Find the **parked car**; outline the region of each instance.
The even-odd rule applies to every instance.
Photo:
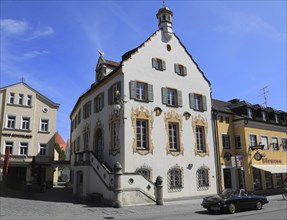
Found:
[[[227,210],[229,213],[234,214],[237,210],[242,209],[255,209],[260,210],[264,204],[268,203],[268,199],[264,196],[254,195],[248,195],[246,194],[244,189],[236,190],[229,189],[225,189],[223,192],[218,194],[218,195],[206,197],[205,198],[204,197],[201,205],[205,208],[210,212]]]

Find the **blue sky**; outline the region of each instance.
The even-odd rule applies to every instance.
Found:
[[[107,59],[119,62],[124,53],[138,46],[157,30],[157,24],[156,13],[162,5],[162,0],[120,1],[74,0],[27,1],[23,0],[1,0],[1,70],[0,87],[20,82],[20,78],[24,77],[26,83],[55,102],[61,104],[57,117],[57,129],[65,140],[69,139],[70,124],[69,115],[79,96],[88,89],[95,79],[95,66],[99,56],[98,50],[103,51]],[[248,101],[253,104],[263,104],[264,100],[261,88],[268,86],[267,104],[275,109],[287,111],[286,82],[286,1],[226,1],[192,1],[166,0],[164,4],[174,12],[173,29],[211,83],[213,98],[227,101],[234,98]]]

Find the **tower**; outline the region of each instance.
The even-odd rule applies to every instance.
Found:
[[[162,33],[166,40],[168,41],[171,39],[173,31],[172,30],[172,20],[173,12],[167,7],[163,5],[163,7],[159,9],[158,14],[157,12],[156,16],[158,20],[158,26],[162,31]]]

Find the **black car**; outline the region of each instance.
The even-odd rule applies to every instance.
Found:
[[[247,195],[243,189],[238,190],[226,189],[221,193],[217,195],[213,196],[205,197],[201,205],[205,208],[210,212],[217,211],[227,210],[229,213],[234,214],[237,210],[242,209],[248,209],[253,208],[258,210],[262,209],[262,206],[268,202],[267,198],[265,196],[253,195]]]

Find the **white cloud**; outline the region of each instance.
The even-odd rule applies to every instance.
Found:
[[[4,31],[1,33],[9,35],[21,35],[23,34],[30,29],[31,29],[29,25],[26,21],[22,21],[10,19],[1,19],[0,22],[1,31]]]
[[[226,32],[230,34],[236,35],[239,34],[254,34],[263,36],[277,40],[286,40],[286,34],[285,32],[281,32],[269,23],[257,15],[239,12],[233,12],[225,14],[226,24],[216,26],[213,30],[220,32]]]
[[[24,54],[22,58],[23,59],[28,59],[43,55],[47,54],[50,52],[45,50],[37,51],[39,50],[33,50],[35,51],[30,51]]]
[[[37,28],[33,28],[27,21],[16,20],[10,19],[1,19],[0,21],[1,29],[2,33],[7,36],[16,35],[20,35],[25,38],[24,39],[28,40],[32,40],[39,37],[43,37],[48,36],[54,34],[54,30],[52,27],[48,26],[41,26]]]

